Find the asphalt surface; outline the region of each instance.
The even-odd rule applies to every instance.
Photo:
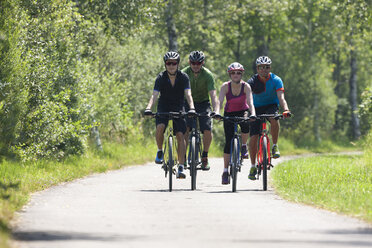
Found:
[[[222,159],[210,159],[211,170],[207,172],[198,171],[197,191],[190,191],[190,176],[182,180],[174,180],[174,192],[168,192],[168,181],[160,167],[152,163],[141,166],[135,166],[102,174],[97,174],[65,184],[34,194],[29,204],[18,213],[14,227],[14,247],[56,248],[77,247],[163,247],[194,247],[318,247],[372,247],[372,227],[362,221],[305,205],[290,203],[277,196],[270,186],[267,192],[262,191],[262,181],[251,181],[247,179],[249,168],[247,161],[239,174],[237,192],[231,193],[231,185],[221,185],[221,177],[223,165]]]

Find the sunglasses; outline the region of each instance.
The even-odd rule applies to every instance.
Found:
[[[241,75],[242,75],[242,72],[238,71],[233,71],[229,74],[232,75],[236,75],[234,74]]]
[[[269,69],[272,67],[268,65],[265,66],[258,66],[258,69],[262,70],[265,69]]]
[[[170,65],[177,65],[179,63],[175,62],[166,62],[165,64],[169,66]]]
[[[203,63],[201,62],[191,62],[192,65],[201,65]]]

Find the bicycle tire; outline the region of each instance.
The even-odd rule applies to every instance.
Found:
[[[190,149],[191,151],[191,186],[191,190],[195,190],[196,188],[196,184],[197,170],[196,165],[197,167],[196,152],[196,138],[194,135],[191,139]]]
[[[268,159],[267,142],[267,138],[268,137],[264,136],[262,142],[262,158],[263,156],[262,165],[263,183],[263,190],[266,191],[267,189],[267,175]]]
[[[237,184],[237,177],[238,171],[237,167],[239,162],[239,157],[238,142],[237,138],[234,138],[233,143],[233,153],[230,155],[233,156],[231,167],[232,185],[232,192],[236,192]]]
[[[170,136],[168,140],[168,164],[169,188],[169,192],[173,191],[172,190],[173,171],[174,166],[173,149],[173,138]]]

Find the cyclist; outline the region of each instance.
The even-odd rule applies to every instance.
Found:
[[[185,96],[190,106],[189,114],[195,114],[195,111],[193,101],[191,94],[189,79],[187,75],[179,70],[180,55],[176,52],[170,51],[165,54],[163,59],[165,64],[165,71],[159,73],[155,81],[155,85],[151,96],[145,111],[145,115],[151,115],[151,109],[155,101],[157,100],[160,93],[157,109],[158,112],[171,112],[169,111],[178,112],[184,110],[184,98]],[[184,118],[178,118],[173,121],[174,131],[178,144],[178,155],[179,161],[178,170],[176,176],[178,178],[185,178],[186,176],[184,172],[185,154],[186,149],[185,145],[184,136],[186,129],[186,122]],[[169,119],[165,117],[156,117],[156,139],[158,150],[155,161],[155,163],[162,164],[164,155],[162,148],[165,130],[168,124]]]
[[[247,116],[249,111],[251,115],[250,117],[254,117],[256,114],[253,102],[251,87],[245,82],[242,79],[244,68],[240,63],[234,62],[228,66],[227,71],[231,80],[222,84],[219,96],[220,108],[222,108],[225,96],[226,98],[226,102],[223,115],[228,116],[242,117]],[[222,176],[222,184],[229,184],[229,178],[228,168],[230,157],[231,140],[234,134],[234,126],[232,122],[224,121],[225,142],[224,151],[224,170]],[[246,142],[247,144],[249,129],[249,123],[245,122],[240,124],[241,129],[242,145],[241,156],[247,159],[248,153]],[[216,110],[216,118],[219,118],[219,109]]]
[[[201,51],[192,51],[189,56],[189,66],[181,70],[189,76],[190,81],[192,97],[194,101],[195,109],[197,113],[202,113],[211,112],[211,105],[209,100],[209,96],[210,96],[214,112],[218,106],[218,102],[217,95],[215,85],[215,80],[213,75],[210,70],[204,67],[205,59],[205,54]],[[202,170],[209,170],[210,168],[208,161],[208,153],[209,149],[212,139],[212,122],[210,117],[200,117],[199,119],[200,129],[203,134],[203,151],[201,160],[202,162]],[[187,128],[185,136],[186,144],[188,143],[188,136],[193,124],[193,119],[186,117]],[[185,100],[185,105],[186,111],[189,110],[189,106]]]
[[[257,73],[248,80],[253,92],[253,100],[257,115],[262,114],[278,114],[278,104],[284,109],[283,116],[288,118],[291,114],[284,96],[284,90],[283,83],[280,77],[270,72],[272,62],[270,58],[266,56],[261,56],[256,59]],[[261,120],[257,120],[250,123],[250,139],[249,146],[251,162],[251,166],[250,173],[248,177],[249,179],[254,180],[257,173],[256,162],[257,147],[258,137],[260,132],[261,124]],[[279,121],[272,118],[270,118],[272,141],[273,141],[272,154],[274,158],[280,158],[280,153],[277,143],[279,134]]]

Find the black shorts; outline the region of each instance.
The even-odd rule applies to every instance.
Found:
[[[265,114],[278,114],[278,111],[279,109],[277,104],[271,104],[264,106],[255,108],[256,112],[256,115]],[[261,131],[261,129],[262,121],[257,119],[256,121],[252,122],[250,122],[250,136],[258,135]]]
[[[232,122],[225,120],[224,121],[223,126],[224,124],[225,140],[224,153],[226,154],[230,154],[231,145],[231,141],[234,135],[234,125]],[[234,117],[244,117],[245,112],[249,111],[247,110],[243,110],[245,111],[229,112],[225,112],[224,114],[225,116]],[[242,133],[249,133],[249,122],[244,122],[239,124]]]
[[[205,130],[211,131],[212,129],[212,118],[210,117],[199,117],[199,124],[200,130],[203,134]],[[211,112],[211,106],[209,101],[205,101],[205,102],[198,103],[194,103],[195,109],[196,112],[200,114],[205,114]],[[187,127],[191,129],[196,123],[193,121],[196,119],[186,117],[186,121]],[[185,100],[185,107],[186,113],[189,109],[189,106],[187,102]]]
[[[184,135],[186,131],[186,123],[185,118],[181,117],[179,118],[177,118],[173,119],[173,131],[174,135],[178,132],[182,132]],[[184,109],[173,109],[166,106],[163,106],[159,104],[158,103],[157,112],[175,112],[184,111]],[[169,120],[169,118],[161,116],[162,117],[157,116],[159,117],[156,117],[156,126],[158,126],[160,124],[164,124],[166,130]]]

